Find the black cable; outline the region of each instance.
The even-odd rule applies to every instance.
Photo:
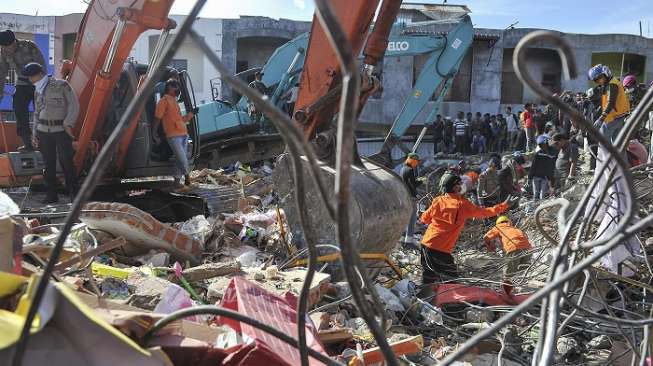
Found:
[[[271,326],[261,322],[256,319],[246,316],[237,312],[216,306],[208,305],[182,309],[167,315],[159,320],[147,331],[143,337],[143,345],[147,346],[152,337],[156,335],[159,331],[172,322],[191,316],[200,315],[216,315],[232,319],[249,325],[265,332],[296,348],[299,347],[298,341],[290,336]],[[309,355],[319,361],[331,366],[342,366],[344,365],[311,348],[307,348]]]
[[[381,318],[381,324],[385,327],[385,313],[380,304],[380,300],[365,271],[361,271],[362,266],[360,256],[353,242],[350,228],[349,209],[349,201],[351,190],[351,168],[354,161],[354,144],[355,138],[354,131],[357,119],[360,89],[360,80],[356,57],[350,44],[327,0],[316,0],[316,14],[332,48],[335,52],[342,72],[342,90],[337,123],[338,127],[335,186],[336,198],[336,236],[341,249],[341,262],[354,300],[360,311],[388,365],[393,366],[399,366],[399,362],[388,342],[384,330],[375,318],[375,314]],[[359,277],[371,298],[374,306],[370,306],[361,289],[357,286]]]
[[[139,113],[143,104],[150,94],[155,85],[155,80],[159,80],[163,73],[161,66],[167,64],[181,44],[186,34],[191,28],[193,22],[198,15],[206,0],[198,0],[189,14],[184,20],[178,32],[174,34],[173,38],[166,48],[160,61],[154,67],[155,71],[151,77],[147,79],[141,89],[128,106],[119,122],[99,153],[73,203],[65,224],[61,231],[44,270],[40,277],[26,316],[24,325],[15,346],[11,366],[21,366],[26,349],[30,334],[30,329],[49,283],[49,277],[58,261],[65,242],[85,202],[89,199],[102,177],[105,169],[113,158],[113,153],[135,114]]]

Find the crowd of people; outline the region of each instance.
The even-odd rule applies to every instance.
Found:
[[[500,153],[508,151],[533,151],[537,145],[536,141],[538,136],[545,135],[552,137],[556,133],[565,133],[569,135],[576,132],[570,119],[562,115],[554,105],[538,105],[531,103],[526,103],[521,110],[514,111],[510,106],[506,108],[505,114],[471,113],[458,112],[457,118],[443,117],[438,113],[435,121],[431,124],[432,136],[434,143],[434,154],[440,153],[481,154],[496,152]],[[591,92],[571,94],[568,90],[559,96],[562,100],[583,113],[589,119],[593,121],[595,110]]]
[[[528,102],[522,111],[514,113],[509,106],[504,113],[496,115],[459,112],[455,120],[438,115],[433,125],[434,153],[489,154],[480,169],[469,170],[464,159],[449,168],[440,181],[440,191],[425,212],[412,215],[410,227],[418,221],[427,228],[421,241],[421,252],[424,284],[446,281],[459,277],[452,253],[467,219],[498,217],[483,239],[488,250],[494,251],[496,243],[500,244],[507,257],[511,259],[504,274],[504,285],[510,286],[510,279],[520,267],[528,266],[530,259],[528,251],[531,247],[527,236],[512,224],[506,212],[519,201],[519,196],[530,196],[535,200],[547,199],[556,191],[572,186],[578,170],[578,158],[581,144],[587,142],[592,151],[593,160],[602,153],[587,131],[552,104],[539,107]],[[614,77],[607,66],[597,65],[589,70],[588,77],[596,86],[583,93],[564,92],[555,96],[593,122],[599,133],[609,141],[614,141],[629,115],[645,93],[646,87],[638,83],[634,76],[628,75],[621,81]],[[402,170],[402,177],[415,197],[419,180],[417,172],[419,157],[412,153]],[[628,150],[628,156],[632,166],[646,161],[646,149],[640,144],[643,155]],[[406,244],[412,244],[412,226],[402,241]],[[524,152],[530,152],[531,166],[526,172]],[[513,154],[500,154],[512,150]]]

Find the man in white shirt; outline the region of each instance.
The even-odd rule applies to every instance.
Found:
[[[519,123],[517,117],[513,113],[510,105],[506,110],[506,119],[508,138],[508,145],[511,150],[514,150],[518,140],[520,130],[519,127]]]

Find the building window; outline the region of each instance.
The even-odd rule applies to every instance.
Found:
[[[470,102],[471,88],[471,82],[473,58],[473,50],[470,48],[460,65],[459,69],[454,78],[450,88],[444,98],[444,101],[463,102]],[[426,63],[433,54],[424,54],[420,55],[414,56],[413,69],[413,88]],[[443,85],[439,85],[429,100],[434,101],[437,99],[441,92]]]
[[[549,49],[535,48],[526,49],[526,61],[531,77],[553,93],[560,92],[562,68],[559,56],[556,51]],[[538,95],[529,89],[525,89],[523,85],[516,74],[512,64],[514,49],[505,49],[503,56],[501,90],[501,104],[522,104],[528,102],[537,103],[541,102]]]
[[[77,35],[76,33],[69,33],[67,34],[63,34],[63,59],[68,60],[72,60],[74,52],[74,48]]]
[[[514,50],[512,49],[504,49],[503,54],[501,86],[501,96],[500,103],[505,104],[523,104],[523,86],[513,69],[512,62]]]
[[[560,89],[560,84],[559,82],[560,78],[560,74],[553,74],[543,73],[542,76],[542,80],[541,84],[546,88],[554,92]]]
[[[458,72],[455,76],[452,84],[447,94],[444,99],[444,101],[451,102],[470,102],[472,74],[473,54],[473,47],[470,48],[461,63]]]
[[[523,104],[523,86],[517,76],[515,72],[502,72],[501,89],[501,104]]]

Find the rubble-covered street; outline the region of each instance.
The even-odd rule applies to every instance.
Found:
[[[296,336],[296,306],[306,273],[306,250],[296,247],[272,182],[270,166],[265,165],[242,174],[207,169],[191,173],[192,185],[218,188],[231,187],[243,192],[255,184],[260,195],[240,196],[231,211],[208,217],[198,215],[185,222],[163,223],[130,205],[115,203],[87,203],[66,242],[60,259],[54,268],[53,278],[59,291],[72,292],[100,318],[141,344],[146,327],[169,313],[213,303],[246,315]],[[405,364],[435,365],[479,331],[486,328],[546,284],[557,241],[556,207],[544,209],[538,219],[534,212],[540,202],[525,200],[508,215],[531,238],[533,262],[513,280],[514,290],[505,293],[501,273],[508,260],[503,254],[488,252],[479,240],[491,225],[482,219],[467,223],[454,256],[462,277],[437,286],[435,296],[417,297],[422,285],[419,247],[397,245],[373,282],[383,307],[384,327],[389,343]],[[649,317],[651,273],[644,255],[622,263],[633,274],[626,277],[594,265],[569,283],[568,297],[578,305],[561,307],[555,355],[555,364],[628,364],[633,352],[631,343],[640,337],[603,318],[619,315],[633,319]],[[348,283],[332,275],[325,261],[309,286],[307,340],[311,348],[350,364],[362,354],[366,365],[382,359],[369,329],[353,301]],[[275,357],[285,364],[297,364],[300,353],[254,328],[218,316],[196,315],[167,326],[146,344],[162,347],[176,365],[190,355],[179,347],[199,347],[235,357]],[[43,212],[18,214],[19,193],[13,192],[14,201],[3,194],[3,213],[14,215],[3,221],[5,239],[13,237],[14,248],[22,248],[22,261],[16,261],[23,275],[40,273],[56,238],[63,215],[41,216]],[[459,361],[474,365],[525,364],[532,358],[540,332],[540,306],[531,306],[493,337],[482,341]],[[635,175],[642,216],[646,216],[651,205],[647,171],[641,169]],[[560,194],[573,205],[578,202],[592,175],[584,169],[575,186]],[[3,283],[16,285],[5,289],[4,304],[21,304],[19,279],[5,273]],[[424,228],[418,225],[414,239],[420,240]],[[4,245],[4,258],[10,258],[12,247]],[[60,347],[78,349],[73,340]],[[481,157],[468,157],[471,164],[482,162]],[[207,363],[210,352],[197,357]],[[650,240],[644,240],[643,253],[647,251]],[[12,271],[8,261],[3,269]]]
[[[373,366],[652,365],[653,349],[653,38],[645,34],[649,4],[636,0],[617,6],[601,2],[552,0],[547,3],[467,0],[469,4],[412,3],[397,0],[304,0],[253,1],[95,0],[46,4],[38,0],[4,3],[0,24],[0,366],[310,366]]]

